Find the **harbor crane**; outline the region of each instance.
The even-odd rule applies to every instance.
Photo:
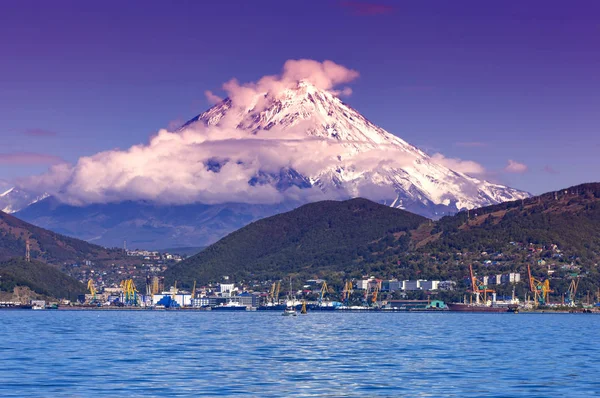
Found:
[[[133,280],[131,278],[126,280],[122,281],[120,285],[123,292],[124,299],[125,305],[131,305],[138,306],[138,291]]]
[[[487,302],[487,294],[489,293],[494,294],[496,290],[490,289],[481,281],[476,278],[473,271],[472,265],[469,265],[470,276],[471,284],[471,292],[475,295],[476,303],[479,304],[482,299],[484,303]]]
[[[275,281],[271,286],[268,296],[268,299],[270,303],[274,303],[274,296],[276,285]]]
[[[94,282],[92,279],[89,279],[87,286],[88,289],[90,293],[91,296],[92,294],[92,298],[91,303],[95,303],[97,298],[96,297],[97,291],[95,287]]]
[[[375,287],[372,295],[371,302],[374,306],[377,301],[378,296],[380,289],[380,284],[378,283]]]
[[[275,303],[279,303],[279,297],[281,285],[281,281],[278,281],[275,288],[274,297]]]
[[[579,277],[576,278],[571,280],[567,294],[567,296],[565,300],[566,304],[572,307],[575,306],[575,298],[577,291],[579,283]]]
[[[529,284],[530,290],[534,296],[534,300],[536,305],[544,305],[548,303],[548,299],[549,293],[554,292],[550,288],[550,284],[548,279],[542,281],[537,279],[532,276],[530,267],[528,264],[528,270]]]
[[[371,292],[370,305],[375,305],[377,301],[379,294],[381,291],[382,284],[382,280],[378,279],[376,279],[369,281],[367,285],[367,289],[365,291],[365,295],[364,300],[365,304],[369,304],[368,296]]]
[[[342,302],[344,302],[346,306],[348,306],[350,297],[353,290],[353,286],[351,281],[347,281],[346,283],[345,281],[344,287],[342,293]]]
[[[321,288],[320,293],[318,300],[318,304],[319,306],[321,305],[325,294],[329,292],[329,290],[326,281],[323,281]]]

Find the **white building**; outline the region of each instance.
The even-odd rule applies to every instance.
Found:
[[[235,290],[235,284],[231,283],[232,284],[227,283],[229,284],[220,284],[219,287],[219,293],[220,291],[222,297],[230,297]]]
[[[356,288],[360,290],[366,290],[368,289],[370,280],[368,279],[363,279],[365,280],[360,280],[356,282]]]
[[[406,291],[423,290],[437,290],[439,285],[440,281],[416,280],[406,280],[402,282],[402,289]]]

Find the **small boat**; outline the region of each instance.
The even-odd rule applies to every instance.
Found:
[[[282,314],[284,316],[297,316],[297,313],[295,308],[291,307],[286,307],[286,308]]]
[[[292,301],[292,305],[288,304],[282,314],[284,316],[297,316],[297,312],[295,307],[293,306],[293,302],[292,297],[293,299],[292,290],[292,281],[290,276],[290,289],[288,297]]]

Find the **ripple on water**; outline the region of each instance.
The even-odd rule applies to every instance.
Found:
[[[0,396],[88,396],[92,395],[167,396],[345,396],[580,396],[600,393],[598,377],[600,348],[595,335],[600,317],[582,315],[564,316],[558,315],[414,314],[358,314],[312,313],[305,317],[287,318],[277,313],[111,312],[1,311],[0,316]]]

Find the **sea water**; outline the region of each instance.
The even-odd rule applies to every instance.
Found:
[[[110,311],[32,311],[0,310],[0,397],[76,396],[246,396],[269,397],[294,396],[466,396],[529,397],[586,396],[600,393],[600,344],[598,340],[600,316],[581,314],[473,314],[447,313],[310,313],[306,316],[284,317],[278,312]]]

